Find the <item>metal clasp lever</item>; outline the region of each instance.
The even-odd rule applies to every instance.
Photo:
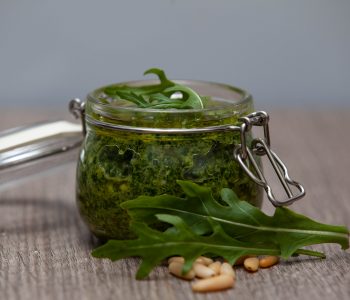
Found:
[[[255,183],[264,188],[271,203],[275,206],[286,206],[305,196],[305,191],[303,186],[290,178],[286,167],[279,157],[270,148],[270,138],[268,125],[269,117],[267,113],[262,111],[252,113],[241,119],[242,123],[240,127],[241,140],[241,144],[236,146],[234,153],[235,158],[246,173]],[[253,153],[259,156],[267,155],[267,156],[281,183],[289,199],[283,201],[277,200],[274,195],[272,189],[268,183],[262,171],[254,157]],[[251,143],[251,147],[248,147],[246,141],[246,136],[253,126],[263,126],[264,130],[264,139],[258,138],[253,139]],[[294,186],[298,189],[299,193],[295,194],[292,193],[290,186]],[[253,171],[252,172],[250,166],[252,166]]]
[[[83,134],[86,135],[86,131],[85,114],[85,102],[83,102],[79,99],[77,98],[73,98],[75,99],[71,99],[69,103],[69,111],[77,120],[79,117],[82,124]]]

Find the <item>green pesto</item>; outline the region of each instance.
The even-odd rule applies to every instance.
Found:
[[[82,216],[92,232],[99,238],[108,239],[128,239],[134,237],[129,230],[129,218],[127,214],[119,205],[123,202],[144,195],[154,196],[166,193],[173,195],[183,196],[183,192],[175,180],[188,180],[201,185],[207,186],[212,189],[214,198],[219,198],[219,193],[222,188],[229,188],[234,190],[239,197],[257,206],[261,205],[261,190],[251,181],[233,158],[233,149],[235,144],[239,142],[239,134],[231,132],[217,132],[201,134],[181,135],[142,134],[130,132],[118,132],[89,126],[88,131],[80,158],[77,171],[77,201]],[[234,124],[238,121],[231,119],[230,123]]]

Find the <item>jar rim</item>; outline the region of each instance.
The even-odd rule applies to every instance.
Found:
[[[252,95],[243,89],[228,84],[209,81],[195,80],[177,79],[171,81],[181,84],[190,86],[194,84],[197,85],[210,87],[210,86],[224,89],[229,90],[241,96],[240,100],[235,102],[231,102],[232,99],[225,99],[226,101],[230,101],[230,105],[222,106],[218,106],[220,105],[205,108],[197,109],[189,108],[191,109],[159,109],[145,108],[130,106],[119,106],[114,104],[104,103],[99,99],[97,95],[102,92],[102,90],[109,86],[126,85],[135,86],[156,84],[160,81],[154,80],[146,80],[128,81],[111,84],[103,86],[94,90],[87,95],[87,99],[88,101],[105,108],[112,109],[116,109],[122,111],[145,112],[172,114],[181,113],[191,113],[211,111],[227,109],[231,109],[243,105],[248,102],[252,100]]]
[[[209,102],[208,107],[201,109],[160,109],[142,108],[135,106],[116,105],[115,103],[106,103],[99,97],[106,87],[122,85],[137,86],[156,84],[160,82],[156,80],[142,80],[138,81],[128,81],[104,86],[96,89],[87,95],[87,102],[85,108],[87,124],[92,124],[99,123],[107,126],[122,125],[135,127],[160,128],[186,128],[207,127],[221,125],[232,125],[237,122],[238,118],[253,111],[253,99],[250,94],[242,89],[226,84],[212,82],[192,80],[173,80],[173,81],[187,86],[191,88],[201,95],[211,97],[212,101]]]

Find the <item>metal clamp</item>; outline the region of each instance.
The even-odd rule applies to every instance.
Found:
[[[259,112],[255,112],[240,119],[241,123],[240,130],[241,144],[236,146],[234,152],[234,156],[240,165],[250,178],[257,184],[263,187],[267,194],[268,198],[273,205],[277,207],[280,206],[286,206],[305,196],[305,191],[303,186],[290,178],[286,167],[278,156],[270,148],[270,137],[268,124],[269,120],[269,115],[265,112],[261,111]],[[259,156],[267,155],[267,156],[277,175],[288,197],[288,199],[284,201],[277,200],[274,195],[272,189],[268,183],[263,173],[254,157],[253,153]],[[247,133],[251,131],[253,126],[262,126],[264,130],[264,138],[256,138],[252,140],[250,148],[247,144],[247,139],[246,137]],[[289,186],[294,186],[298,189],[299,193],[294,195]],[[250,170],[249,166],[253,167],[254,173]]]
[[[70,100],[69,105],[69,111],[77,120],[79,117],[82,123],[83,134],[85,135],[86,133],[85,113],[85,102],[84,102],[77,98],[73,98],[75,99]]]

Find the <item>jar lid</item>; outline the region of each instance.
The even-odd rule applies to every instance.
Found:
[[[51,167],[55,160],[57,165],[58,156],[52,154],[65,154],[65,158],[71,150],[79,148],[84,137],[82,133],[81,125],[72,123],[67,121],[56,121],[54,122],[45,122],[37,123],[28,127],[23,126],[8,130],[0,133],[0,173],[1,171],[0,183],[28,175],[28,172],[21,172],[25,169],[30,170],[27,168],[35,165],[35,170],[40,171],[44,168]],[[45,164],[38,164],[38,162],[45,162]],[[30,173],[33,173],[34,169],[32,167]]]

